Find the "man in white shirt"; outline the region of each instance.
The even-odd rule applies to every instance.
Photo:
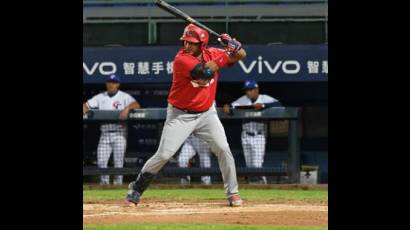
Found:
[[[265,122],[256,120],[245,120],[242,125],[242,130],[241,139],[246,165],[248,168],[261,168],[263,164],[264,160],[266,140],[266,134],[267,126]],[[271,107],[282,106],[278,100],[268,95],[259,93],[259,87],[257,82],[253,80],[247,80],[244,84],[243,90],[245,90],[245,95],[239,98],[229,105],[225,104],[222,111],[228,114],[233,112],[234,109],[243,106],[249,106],[256,110],[260,110]],[[265,184],[267,183],[266,177],[262,176],[253,182]]]
[[[124,164],[124,157],[127,141],[127,126],[123,123],[119,122],[117,123],[105,123],[100,126],[101,134],[97,150],[97,163],[99,168],[107,168],[108,162],[113,151],[114,168],[122,168]],[[130,110],[139,109],[140,107],[139,103],[130,95],[120,90],[119,91],[120,83],[120,78],[112,74],[106,82],[106,91],[95,96],[83,104],[83,115],[91,109],[106,110],[120,110],[120,120],[126,120]],[[114,185],[122,185],[123,181],[123,175],[115,175],[113,182]],[[110,180],[109,175],[102,175],[100,179],[100,185],[108,185]]]

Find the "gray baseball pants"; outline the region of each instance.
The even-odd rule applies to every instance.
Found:
[[[168,161],[177,151],[189,136],[192,132],[198,137],[207,142],[212,152],[216,155],[222,175],[225,191],[227,198],[238,193],[238,187],[235,164],[225,133],[224,129],[218,117],[215,107],[213,105],[207,112],[196,114],[190,114],[176,108],[169,104],[168,104],[166,121],[165,121],[159,146],[157,152],[146,162],[141,171],[141,173],[150,172],[148,173],[157,174]]]

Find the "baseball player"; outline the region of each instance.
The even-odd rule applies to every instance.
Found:
[[[246,164],[247,167],[254,168],[261,168],[263,164],[264,160],[266,140],[265,133],[267,129],[266,123],[262,121],[248,121],[243,122],[242,127],[241,141]],[[245,95],[233,102],[229,105],[225,104],[223,108],[223,112],[227,113],[231,113],[235,107],[242,106],[252,106],[256,110],[260,110],[266,108],[277,106],[282,106],[280,102],[276,99],[268,95],[264,94],[259,94],[259,87],[256,81],[252,80],[247,80],[244,84],[243,90],[245,90]],[[266,184],[267,182],[266,177],[264,176],[259,178],[254,182]]]
[[[99,168],[107,168],[108,162],[111,154],[113,151],[114,167],[117,168],[122,168],[124,163],[124,155],[126,148],[127,140],[127,126],[123,123],[109,123],[100,125],[101,134],[97,150],[97,163]],[[133,97],[126,93],[119,90],[120,82],[119,76],[113,75],[112,74],[106,82],[106,87],[107,91],[99,94],[95,96],[83,104],[83,114],[87,113],[90,109],[109,110],[121,110],[120,115],[120,120],[127,120],[129,111],[131,110],[140,108],[139,104]],[[113,182],[114,185],[122,185],[123,181],[123,175],[115,175]],[[100,185],[108,185],[110,180],[109,175],[102,175],[100,179]]]
[[[167,117],[165,121],[159,146],[157,151],[144,165],[136,180],[130,184],[126,200],[136,205],[140,202],[140,197],[147,188],[154,177],[177,151],[188,137],[193,133],[200,138],[207,142],[212,152],[216,155],[222,174],[226,197],[230,206],[240,206],[242,202],[238,190],[235,163],[222,125],[219,119],[214,103],[218,79],[218,71],[222,68],[229,67],[246,56],[246,52],[242,47],[241,43],[226,34],[220,36],[219,41],[224,45],[224,49],[212,48],[207,47],[209,36],[208,32],[190,23],[185,29],[180,39],[183,43],[183,47],[179,50],[174,59],[172,84],[168,98]]]
[[[198,153],[199,157],[200,167],[203,168],[211,168],[211,153],[208,146],[206,142],[199,138],[194,135],[190,135],[182,147],[182,148],[178,157],[178,163],[179,167],[183,168],[187,168],[189,165],[189,160],[193,157]],[[211,176],[201,176],[201,180],[203,184],[207,185],[211,185]],[[185,178],[181,178],[181,184],[190,184],[190,175]]]

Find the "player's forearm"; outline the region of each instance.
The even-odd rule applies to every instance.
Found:
[[[234,54],[230,55],[229,58],[229,63],[234,63],[240,60],[243,60],[246,56],[246,52],[242,47],[239,51]]]
[[[213,60],[209,61],[206,64],[205,62],[205,67],[209,68],[210,69],[214,72],[217,72],[221,67],[226,65],[227,63],[231,64],[243,59],[246,57],[246,52],[242,47],[240,50],[233,54],[228,55],[227,53],[224,53],[220,55]]]
[[[87,113],[89,110],[89,109],[86,103],[84,103],[83,106],[83,114]]]
[[[215,72],[217,71],[224,66],[238,61],[246,57],[246,52],[242,49],[237,52],[237,53],[229,55],[226,53],[222,53],[218,56],[212,60],[207,62],[205,65],[205,67],[209,68],[213,71]]]
[[[246,52],[245,50],[241,48],[239,51],[234,54],[229,55],[225,54],[222,55],[214,60],[212,60],[206,63],[205,66],[206,67],[210,68],[211,70],[215,72],[219,70],[221,67],[219,66],[224,66],[223,62],[227,63],[232,64],[239,61],[240,60],[244,59],[246,56]],[[222,63],[220,65],[216,64],[218,63]]]

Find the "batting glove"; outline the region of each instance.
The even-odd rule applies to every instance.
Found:
[[[224,47],[224,48],[228,53],[233,54],[237,53],[242,47],[242,44],[238,41],[236,39],[232,39],[228,34],[221,34],[221,35],[218,39],[218,40]]]

